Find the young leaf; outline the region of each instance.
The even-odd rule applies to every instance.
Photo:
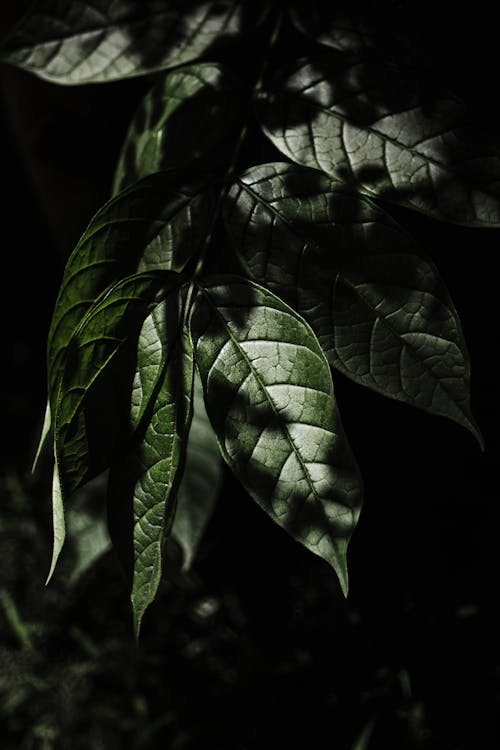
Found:
[[[250,275],[267,286],[303,315],[313,328],[329,362],[353,380],[385,395],[453,420],[466,427],[482,442],[470,411],[469,400],[470,363],[457,312],[435,267],[421,252],[411,238],[390,217],[364,197],[339,192],[329,178],[317,171],[291,165],[276,163],[251,168],[235,182],[226,200],[225,221],[234,245]]]
[[[138,636],[144,611],[153,601],[160,581],[164,546],[168,537],[175,513],[177,491],[184,467],[188,431],[191,419],[191,404],[193,381],[193,360],[191,342],[182,330],[182,312],[177,294],[171,294],[151,312],[142,329],[137,351],[136,387],[132,398],[131,421],[136,431],[128,449],[113,465],[110,472],[109,491],[111,530],[127,562],[129,544],[133,546],[133,562],[131,599],[133,607],[135,632]],[[126,528],[126,522],[132,510],[132,530]]]
[[[346,593],[347,589],[346,548],[357,519],[361,503],[361,481],[342,428],[334,395],[330,370],[314,334],[306,322],[295,312],[267,290],[247,280],[229,276],[223,276],[205,283],[195,298],[191,319],[191,327],[196,359],[204,389],[206,407],[225,459],[248,492],[271,517],[294,537],[333,566]]]
[[[453,95],[428,88],[422,94],[415,81],[405,77],[401,70],[374,60],[355,61],[349,56],[332,53],[328,58],[299,63],[291,75],[275,80],[273,86],[261,100],[259,109],[264,132],[283,153],[297,163],[322,170],[334,178],[377,197],[392,201],[442,220],[473,226],[498,226],[500,222],[500,143],[465,121],[466,109]]]
[[[241,85],[219,65],[214,63],[201,63],[178,69],[169,73],[157,83],[142,101],[130,125],[116,169],[113,192],[117,192],[126,186],[149,174],[170,168],[196,165],[200,169],[213,169],[221,166],[227,161],[234,147],[235,126],[240,117],[241,105]]]
[[[214,510],[222,480],[222,469],[218,444],[207,414],[203,397],[203,390],[200,378],[195,368],[193,395],[193,415],[188,438],[185,469],[177,496],[177,507],[171,536],[180,544],[183,555],[183,571],[189,570],[195,558],[206,527]]]
[[[96,214],[69,259],[66,267],[55,308],[48,339],[49,383],[50,400],[54,399],[67,345],[80,321],[95,301],[112,283],[135,272],[156,269],[169,269],[180,271],[204,242],[212,219],[213,201],[207,178],[197,178],[182,170],[173,170],[149,176],[125,190],[110,201]]]
[[[204,55],[221,37],[227,39],[237,37],[244,29],[251,28],[259,19],[258,3],[247,4],[240,0],[101,0],[74,0],[70,3],[59,0],[37,0],[31,9],[4,44],[1,59],[30,71],[45,79],[61,84],[75,84],[105,82],[140,75],[183,64]]]
[[[124,372],[115,373],[109,365],[126,342],[137,340],[140,329],[151,305],[155,305],[159,295],[163,296],[178,286],[176,275],[168,272],[150,272],[129,277],[119,282],[106,293],[103,299],[94,305],[78,327],[68,345],[64,368],[58,389],[54,412],[55,452],[63,497],[72,494],[83,484],[109,466],[119,446],[125,442],[130,433],[120,422],[120,408],[110,397],[110,393],[117,390],[119,379],[124,377]],[[111,377],[112,381],[103,398],[102,381]]]

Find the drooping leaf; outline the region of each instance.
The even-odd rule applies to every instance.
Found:
[[[56,398],[54,412],[55,452],[63,496],[69,496],[87,481],[108,467],[116,452],[130,435],[132,428],[123,423],[122,408],[118,395],[121,389],[121,381],[128,378],[121,366],[118,373],[111,366],[113,360],[126,343],[137,341],[143,323],[151,306],[157,304],[157,300],[178,286],[176,275],[168,272],[148,272],[129,277],[117,283],[92,307],[74,333],[67,348],[65,363]]]
[[[67,3],[62,0],[37,0],[30,10],[5,43],[1,55],[2,60],[19,66],[51,81],[61,84],[75,84],[105,82],[144,74],[179,65],[193,60],[208,52],[217,41],[237,38],[245,29],[252,28],[260,18],[259,3],[248,4],[240,0],[120,0],[76,0]]]
[[[498,226],[500,222],[500,142],[466,120],[466,108],[451,94],[426,87],[425,92],[419,91],[419,85],[394,66],[386,65],[376,60],[354,61],[350,56],[332,53],[328,58],[299,63],[290,75],[278,77],[260,101],[259,111],[264,131],[280,150],[296,163],[322,170],[334,178],[376,197],[395,202],[442,220],[473,226]]]
[[[111,468],[109,486],[110,517],[112,534],[123,549],[125,565],[132,559],[132,574],[131,599],[133,607],[135,632],[138,636],[144,612],[154,599],[160,580],[164,547],[172,526],[176,505],[176,495],[184,466],[188,432],[192,413],[193,361],[192,348],[188,337],[182,330],[182,311],[177,294],[171,294],[153,310],[144,323],[138,343],[136,375],[132,397],[130,418],[135,430],[130,446]]]
[[[222,481],[222,468],[217,440],[207,414],[203,397],[203,390],[199,374],[195,371],[193,393],[193,414],[188,438],[185,469],[177,496],[177,507],[172,531],[172,535],[181,547],[183,555],[183,570],[189,570],[195,558],[206,527],[213,513]]]
[[[121,153],[115,175],[113,193],[117,192],[126,186],[149,174],[170,168],[196,165],[200,169],[214,169],[224,164],[232,152],[242,105],[241,98],[241,85],[219,65],[214,63],[201,63],[178,69],[169,73],[157,83],[142,101],[130,125]]]
[[[225,459],[245,488],[266,512],[295,538],[333,565],[345,593],[347,589],[346,548],[357,519],[361,503],[360,478],[343,432],[333,391],[330,369],[313,332],[301,317],[266,289],[247,280],[229,276],[223,276],[205,283],[195,298],[191,320],[191,327],[196,359],[204,389],[206,407]]]
[[[50,401],[54,399],[67,345],[77,326],[94,302],[113,282],[139,271],[162,269],[180,271],[204,242],[212,219],[213,201],[207,178],[197,178],[182,170],[173,170],[149,176],[125,190],[106,204],[95,216],[68,260],[56,303],[48,339],[49,385]]]
[[[453,420],[470,429],[481,443],[481,438],[470,411],[469,400],[470,363],[458,315],[436,268],[398,224],[366,198],[339,192],[330,179],[318,171],[281,163],[252,167],[235,182],[226,200],[225,221],[234,245],[250,275],[267,286],[303,315],[313,328],[329,362],[353,380],[385,395]]]

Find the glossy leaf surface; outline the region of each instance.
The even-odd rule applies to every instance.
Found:
[[[143,99],[129,127],[117,166],[114,182],[114,193],[149,174],[170,168],[196,165],[200,169],[215,169],[227,162],[233,150],[235,137],[239,131],[236,127],[241,111],[241,85],[219,65],[212,63],[201,63],[178,69],[167,74]]]
[[[349,538],[356,523],[361,503],[360,479],[342,428],[334,396],[329,366],[312,331],[299,315],[264,288],[243,279],[228,276],[214,279],[198,292],[194,305],[191,323],[196,359],[204,389],[207,409],[225,459],[248,492],[273,519],[304,545],[329,562],[337,573],[343,589],[347,591],[346,549]]]
[[[301,313],[311,325],[330,363],[350,378],[385,395],[453,420],[468,428],[480,439],[469,405],[469,359],[458,316],[448,293],[434,266],[422,253],[415,243],[388,215],[362,196],[354,196],[339,192],[329,178],[317,171],[286,164],[275,163],[252,168],[240,177],[231,189],[226,204],[226,224],[235,247],[251,276],[271,289]]]
[[[239,35],[244,28],[251,28],[260,17],[255,3],[249,11],[248,4],[234,0],[141,0],[74,0],[68,3],[61,0],[38,0],[4,45],[2,59],[37,74],[41,77],[60,84],[75,84],[110,81],[140,75],[183,64],[204,55],[220,38],[230,39]]]
[[[332,53],[328,58],[299,63],[291,75],[277,78],[259,106],[264,130],[272,141],[284,154],[297,163],[322,170],[334,178],[371,195],[406,206],[439,219],[474,226],[498,226],[500,222],[500,141],[480,131],[465,119],[466,111],[462,104],[448,92],[433,91],[429,86],[423,93],[415,81],[405,77],[402,71],[374,60],[354,61],[350,56]]]
[[[57,395],[54,414],[55,448],[63,496],[70,495],[86,481],[108,467],[118,446],[126,440],[127,433],[117,419],[117,409],[111,394],[120,390],[124,372],[116,372],[111,368],[112,360],[126,343],[136,340],[150,307],[156,304],[156,299],[174,289],[177,283],[174,274],[157,272],[139,274],[120,281],[105,294],[102,300],[92,307],[75,332],[68,346],[63,373]],[[103,388],[102,377],[112,377],[110,387]],[[90,446],[88,436],[89,430],[93,437]]]
[[[53,399],[66,348],[76,327],[95,301],[108,287],[119,279],[136,272],[157,269],[180,271],[204,241],[211,221],[213,203],[206,179],[195,178],[178,169],[149,176],[122,192],[104,206],[95,216],[68,260],[56,304],[48,339],[49,383],[49,396]]]
[[[192,349],[188,338],[181,330],[182,320],[178,294],[170,295],[152,311],[142,327],[137,349],[137,366],[131,405],[131,421],[135,431],[129,447],[110,469],[109,500],[115,515],[132,516],[131,544],[133,565],[131,599],[133,605],[135,630],[138,635],[144,612],[154,599],[161,577],[164,546],[173,522],[176,505],[176,494],[183,471],[191,412],[193,373]]]

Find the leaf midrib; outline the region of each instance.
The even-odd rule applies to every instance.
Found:
[[[199,285],[198,288],[208,300],[222,324],[232,342],[240,353],[257,382],[271,408],[274,415],[278,423],[298,462],[311,490],[311,493],[326,522],[327,532],[332,542],[336,542],[330,530],[330,523],[327,515],[310,475],[306,465],[295,444],[291,436],[287,426],[269,395],[265,386],[258,372],[246,353],[240,346],[239,342],[235,337],[227,324],[227,322],[219,311],[218,307],[212,300],[208,292]],[[301,508],[306,501],[304,498]],[[346,512],[352,511],[349,507]]]

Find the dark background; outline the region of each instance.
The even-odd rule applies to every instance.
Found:
[[[126,585],[113,552],[107,555],[73,587],[68,584],[65,563],[53,583],[44,588],[51,547],[50,483],[48,466],[33,478],[28,471],[45,401],[45,340],[64,260],[93,213],[107,197],[114,164],[129,119],[151,80],[61,89],[4,66],[1,75],[3,105],[0,126],[2,177],[2,366],[0,370],[3,426],[0,523],[0,714],[4,748],[146,748],[246,750],[269,747],[313,747],[322,742],[340,750],[363,750],[353,744],[363,729],[373,728],[371,748],[458,750],[499,746],[500,662],[496,608],[498,571],[497,412],[497,261],[500,230],[475,230],[444,224],[401,210],[391,212],[416,236],[441,271],[460,314],[472,361],[472,409],[486,440],[484,455],[466,430],[364,390],[335,375],[337,394],[347,434],[364,476],[367,500],[350,547],[351,592],[345,602],[330,567],[292,541],[253,504],[229,474],[193,572],[182,576],[174,559],[155,606],[147,614],[139,648],[134,645]],[[498,132],[499,87],[496,78],[494,41],[486,19],[454,16],[452,25],[438,15],[423,41],[453,65],[447,77],[490,130]],[[480,51],[470,59],[471,41],[480,36]],[[423,35],[428,26],[420,21],[414,33]]]

